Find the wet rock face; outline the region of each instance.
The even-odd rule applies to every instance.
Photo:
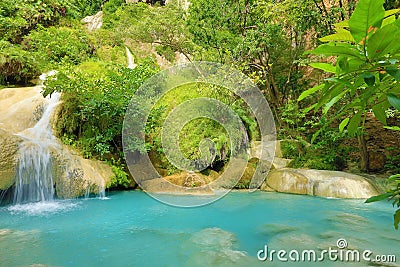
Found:
[[[302,194],[325,197],[344,198],[367,198],[379,194],[374,185],[373,185],[363,177],[356,175],[343,172],[318,170],[295,169],[286,168],[282,169],[278,169],[271,172],[261,189],[287,193]]]
[[[0,190],[5,190],[9,188],[13,184],[15,180],[16,171],[17,153],[19,144],[21,140],[17,137],[1,129],[0,130]]]
[[[29,132],[33,134],[37,129],[33,129],[43,115],[43,112],[45,100],[40,92],[40,87],[26,87],[24,88],[8,88],[0,90],[0,190],[4,191],[16,184],[17,173],[21,160],[21,148],[26,137],[22,137],[21,133]],[[50,139],[40,140],[46,143],[53,143],[48,148],[50,155],[51,170],[52,180],[55,186],[55,193],[60,198],[72,198],[82,196],[89,193],[98,193],[106,187],[110,182],[113,173],[110,167],[105,163],[93,160],[84,159],[80,156],[61,144],[49,130]],[[37,128],[44,128],[49,127],[48,124]],[[53,120],[57,120],[57,116],[53,116]]]
[[[77,155],[73,155],[67,150],[54,156],[53,173],[54,180],[56,187],[56,193],[59,198],[72,198],[85,195],[86,194],[97,194],[103,190],[107,185],[109,183],[113,173],[109,166],[103,162],[92,160],[84,159]]]
[[[35,114],[38,113],[38,108],[43,102],[39,89],[32,87],[25,87],[23,88],[6,88],[0,90],[0,190],[6,190],[15,183],[16,167],[18,158],[17,155],[19,149],[19,145],[22,139],[14,134],[34,125],[36,121]]]

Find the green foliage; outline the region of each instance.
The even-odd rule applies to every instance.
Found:
[[[393,173],[400,173],[400,148],[396,147],[390,147],[386,149],[389,155],[388,156],[386,160],[385,167],[385,169]]]
[[[28,34],[31,30],[35,29],[37,25],[41,25],[45,27],[55,25],[61,17],[65,15],[66,8],[60,1],[46,0],[26,0],[28,1],[20,0],[2,0],[0,3],[0,38],[14,43],[20,43],[24,35]]]
[[[170,62],[174,62],[175,60],[175,54],[173,50],[172,50],[170,46],[158,45],[160,46],[156,46],[156,50],[158,54],[162,56]]]
[[[300,144],[297,143],[299,142],[288,140],[284,140],[280,142],[280,145],[283,158],[292,159],[293,159],[299,156],[300,152],[299,149]]]
[[[115,187],[113,188],[119,187],[128,188],[130,185],[131,181],[130,181],[128,173],[125,170],[126,166],[120,166],[112,165],[111,168],[114,174],[114,175],[111,179],[111,183],[106,187]]]
[[[104,0],[62,0],[63,6],[65,7],[66,11],[66,15],[69,17],[77,19],[81,19],[86,16],[94,15],[96,13],[101,10],[101,7],[104,2]]]
[[[152,62],[148,60],[140,64],[133,70],[122,67],[118,68],[104,65],[105,71],[93,73],[79,67],[73,70],[65,70],[59,73],[56,80],[51,80],[47,81],[44,95],[48,95],[55,91],[63,92],[63,103],[56,126],[56,135],[61,136],[66,135],[76,146],[81,149],[86,157],[97,157],[103,159],[109,159],[112,155],[122,156],[122,146],[121,142],[122,124],[124,117],[126,108],[134,92],[139,88],[143,81],[157,72],[157,69]]]
[[[150,151],[150,154],[154,164],[159,168],[167,170],[169,174],[176,173],[177,169],[171,165],[164,155],[163,147],[161,141],[161,135],[163,123],[167,116],[175,107],[188,100],[200,97],[208,97],[216,99],[230,106],[239,113],[237,113],[244,123],[250,136],[255,137],[259,136],[257,123],[246,106],[235,96],[231,92],[224,88],[202,84],[189,84],[175,88],[168,92],[156,105],[150,114],[146,127],[146,137],[147,147]],[[221,160],[227,160],[230,155],[230,138],[224,127],[217,122],[213,120],[205,118],[198,118],[189,122],[181,129],[180,133],[179,144],[180,150],[184,156],[194,161],[199,160],[201,153],[199,146],[200,142],[205,139],[209,139],[214,142],[216,150],[216,157],[214,162]]]
[[[2,84],[6,85],[10,83],[13,84],[29,84],[32,79],[36,78],[40,73],[40,68],[38,64],[38,55],[34,53],[30,53],[21,49],[19,45],[14,45],[4,40],[0,40],[0,85]]]
[[[392,176],[388,178],[388,184],[389,182],[391,188],[385,193],[377,196],[372,197],[368,199],[367,199],[366,203],[369,203],[378,201],[387,200],[392,201],[392,205],[397,208],[397,209],[394,215],[394,225],[395,229],[399,229],[400,219],[400,198],[398,197],[400,194],[400,174],[398,174]]]
[[[118,8],[119,8],[125,4],[125,1],[123,0],[110,0],[106,2],[103,7],[103,12],[108,15],[108,14],[112,14],[116,12]]]
[[[89,35],[82,29],[73,29],[65,27],[55,28],[57,27],[43,28],[41,27],[37,30],[33,31],[24,39],[23,46],[26,50],[39,53],[43,61],[57,63],[63,62],[64,63],[77,64],[89,58],[93,53],[94,48]]]
[[[311,123],[312,120],[306,119],[306,112],[302,109],[300,109],[298,103],[294,101],[290,101],[280,109],[281,123],[280,131],[279,132],[280,138],[296,138],[299,134],[304,133],[306,129],[306,125]]]
[[[347,129],[350,134],[363,134],[359,127],[364,125],[366,111],[371,109],[379,120],[386,125],[385,111],[391,107],[400,108],[400,101],[399,97],[400,91],[400,46],[398,40],[400,33],[400,21],[393,16],[400,10],[390,10],[385,12],[383,6],[384,0],[360,0],[353,14],[349,20],[335,25],[338,35],[323,40],[330,42],[316,48],[312,53],[317,55],[336,56],[336,69],[334,77],[326,79],[324,85],[318,88],[318,90],[312,89],[302,95],[300,99],[320,91],[321,97],[314,107],[315,111],[322,109],[325,115],[334,105],[338,106],[332,120],[343,119],[339,126],[341,131]],[[398,176],[392,176],[389,180],[397,184],[397,189],[389,191],[391,198],[395,199],[394,203],[399,207],[399,181]],[[394,224],[397,230],[400,218],[400,208],[394,214]],[[381,199],[375,198],[374,201]],[[352,38],[349,38],[349,32]]]

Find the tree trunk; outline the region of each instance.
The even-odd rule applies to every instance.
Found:
[[[365,135],[362,133],[357,136],[360,152],[360,167],[361,171],[368,171],[369,167],[369,163],[367,146],[365,138]]]

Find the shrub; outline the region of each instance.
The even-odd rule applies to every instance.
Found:
[[[37,77],[40,73],[40,68],[38,64],[37,55],[23,50],[18,45],[14,45],[6,41],[0,41],[0,84],[5,85],[10,84],[28,84],[33,79]]]
[[[61,63],[59,62],[77,64],[84,61],[93,55],[94,50],[94,46],[91,39],[84,29],[74,29],[63,27],[58,28],[54,27],[47,28],[39,27],[40,28],[32,32],[23,40],[23,48],[29,51],[37,52],[43,59],[43,61],[55,63]]]
[[[68,69],[61,71],[57,76],[57,80],[52,80],[46,81],[46,88],[43,95],[48,95],[55,91],[63,92],[62,98],[63,102],[56,125],[56,129],[55,134],[59,136],[68,136],[68,142],[80,148],[86,157],[96,157],[102,159],[108,159],[122,156],[122,142],[121,138],[122,126],[126,108],[133,94],[147,78],[155,74],[158,70],[152,61],[148,60],[138,65],[134,70],[128,69],[124,67],[113,67],[101,62],[95,62],[85,63],[72,70]],[[101,72],[94,71],[100,66],[104,69]]]
[[[62,16],[65,16],[66,8],[60,1],[48,0],[35,1],[31,0],[26,1],[22,0],[2,0],[0,3],[0,38],[15,43],[20,43],[25,35],[38,26],[36,25],[41,25],[45,27],[56,25],[59,20]]]

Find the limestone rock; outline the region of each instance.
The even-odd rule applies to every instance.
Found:
[[[85,25],[89,31],[94,31],[100,28],[102,28],[101,27],[103,23],[103,15],[102,11],[100,11],[94,15],[85,17],[80,21],[83,23],[85,23]]]
[[[170,182],[164,178],[156,178],[141,182],[140,187],[144,190],[148,192],[157,193],[171,194],[184,195],[214,195],[214,193],[208,185],[203,186],[199,187],[186,187],[177,185]]]
[[[81,196],[92,193],[94,194],[98,194],[105,189],[108,183],[110,183],[113,173],[110,167],[106,164],[102,162],[94,160],[84,159],[77,155],[71,155],[67,149],[64,149],[64,151],[55,156],[53,172],[54,181],[56,186],[56,190],[58,198],[72,198]]]
[[[40,93],[41,89],[38,87],[26,87],[22,88],[6,88],[0,90],[0,128],[12,134],[18,133],[28,128],[33,127],[41,116],[42,106],[44,99]]]
[[[6,88],[0,90],[0,190],[5,190],[12,186],[15,182],[18,157],[20,143],[23,139],[17,135],[35,126],[43,114],[43,105],[45,101],[41,93],[41,86],[36,87],[14,88]],[[82,196],[88,193],[97,193],[106,187],[113,175],[111,168],[107,164],[97,161],[83,159],[81,156],[62,145],[58,141],[50,140],[55,143],[51,148],[51,157],[53,181],[55,183],[57,196],[61,198],[70,198]],[[53,120],[58,119],[53,114]]]
[[[9,188],[13,184],[15,180],[16,171],[17,153],[19,145],[20,139],[16,136],[9,133],[1,129],[0,130],[0,190],[5,190]]]
[[[188,174],[187,172],[186,178],[183,184],[183,186],[188,187],[197,187],[206,185],[206,183],[200,176],[193,172],[189,172]]]
[[[346,198],[367,198],[379,194],[378,190],[367,180],[363,177],[353,174],[343,172],[306,169],[295,169],[286,168],[282,169],[278,169],[271,172],[261,189],[272,189],[278,192],[300,194],[304,194],[323,197]]]
[[[293,159],[288,159],[277,157],[275,157],[272,164],[275,169],[286,168],[292,160]]]

